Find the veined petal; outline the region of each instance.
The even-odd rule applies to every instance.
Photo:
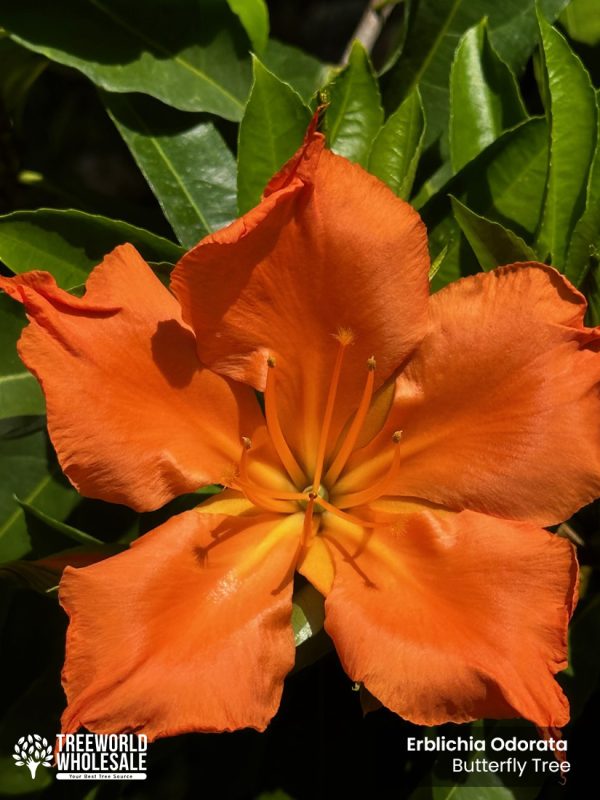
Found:
[[[214,374],[199,363],[193,333],[182,321],[179,305],[131,245],[125,245],[112,252],[90,275],[85,296],[81,300],[59,289],[48,273],[32,272],[10,279],[0,278],[0,287],[25,305],[30,322],[18,343],[21,358],[42,384],[47,400],[48,428],[62,467],[73,484],[84,494],[146,510],[158,507],[174,496],[223,479],[240,457],[240,434],[249,436],[264,422],[252,391]]]
[[[326,629],[333,640],[345,670],[352,679],[361,682],[384,705],[414,723],[432,725],[476,719],[523,717],[543,726],[563,726],[569,719],[568,703],[553,675],[566,666],[567,627],[576,587],[577,566],[572,546],[565,540],[526,523],[501,520],[470,512],[440,515],[426,511],[398,519],[396,529],[377,529],[367,536],[357,534],[357,527],[331,520],[325,535],[335,562],[335,579],[326,600]]]
[[[368,172],[323,148],[323,136],[311,130],[302,149],[270,184],[260,205],[222,231],[208,237],[183,257],[172,274],[172,286],[183,307],[184,318],[196,330],[200,359],[217,372],[265,389],[268,354],[275,356],[277,363],[279,402],[284,433],[308,472],[312,471],[323,413],[338,346],[334,337],[340,328],[353,333],[355,343],[347,348],[330,440],[334,441],[349,413],[358,404],[366,374],[368,357],[375,356],[377,363],[376,381],[379,386],[423,338],[427,326],[428,260],[425,229],[417,213]]]
[[[383,433],[354,458],[338,490],[343,493],[369,479],[366,473],[383,470],[390,457],[386,444],[391,430],[403,429],[401,461],[396,480],[390,485],[389,494],[422,498],[454,508],[466,508],[507,518],[528,520],[544,526],[560,522],[600,494],[600,330],[583,328],[584,298],[554,269],[538,264],[508,266],[453,283],[431,297],[432,330],[397,381],[393,412]]]
[[[99,734],[132,731],[147,734],[150,739],[195,731],[219,731],[250,727],[263,731],[278,708],[284,678],[294,663],[294,641],[290,623],[293,566],[302,526],[302,515],[279,517],[274,515],[246,518],[203,513],[198,509],[181,514],[138,540],[130,550],[96,565],[80,570],[67,569],[60,585],[60,601],[70,617],[63,682],[69,704],[62,719],[65,732],[75,732],[81,725]]]

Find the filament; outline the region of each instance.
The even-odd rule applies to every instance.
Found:
[[[264,397],[267,426],[275,449],[284,467],[295,484],[302,487],[306,482],[306,477],[288,445],[281,428],[279,418],[276,397],[276,377],[275,372],[276,360],[270,355],[267,360],[268,370]]]
[[[339,344],[328,393],[318,449],[314,476],[313,481],[313,491],[317,492],[320,485],[323,471],[326,447],[332,420],[343,360],[346,348],[353,341],[353,337],[350,331],[344,329],[339,331],[336,337]]]
[[[353,450],[369,410],[373,393],[376,364],[375,357],[370,357],[367,362],[367,378],[360,403],[350,427],[341,447],[329,469],[325,477],[325,483],[332,486],[338,478]]]
[[[370,487],[359,491],[346,494],[336,498],[336,504],[341,508],[348,508],[360,505],[364,505],[377,499],[387,492],[398,468],[400,461],[400,450],[399,443],[401,439],[401,431],[396,431],[391,438],[395,448],[391,462],[385,474]]]

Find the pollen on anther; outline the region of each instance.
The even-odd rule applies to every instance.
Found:
[[[276,360],[274,356],[270,355],[267,358],[267,364],[269,368],[274,368],[276,365]]]
[[[342,346],[348,346],[354,343],[355,339],[355,335],[350,328],[339,327],[334,337]]]
[[[245,450],[250,450],[252,446],[252,442],[250,438],[245,436],[242,436],[241,438],[243,446]]]
[[[393,443],[397,444],[401,440],[402,436],[402,430],[396,430],[392,435],[392,439]]]
[[[376,368],[376,360],[374,356],[371,356],[367,361],[367,367],[369,371],[374,371]]]

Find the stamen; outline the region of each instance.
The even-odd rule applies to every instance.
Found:
[[[280,501],[305,499],[305,495],[300,493],[272,491],[254,484],[251,480],[248,473],[249,452],[252,446],[251,438],[243,436],[242,441],[243,446],[239,466],[239,475],[231,480],[231,487],[243,492],[248,499],[254,504],[267,510],[277,513],[290,513],[291,510],[289,504]]]
[[[282,463],[292,480],[298,487],[306,484],[306,476],[294,456],[285,439],[280,425],[276,399],[276,377],[275,372],[276,362],[274,357],[270,356],[267,359],[268,371],[264,396],[265,402],[265,410],[267,425],[274,447]]]
[[[367,360],[367,378],[360,403],[348,432],[342,445],[327,473],[324,482],[328,485],[333,485],[337,480],[348,460],[353,450],[369,410],[373,393],[376,361],[373,355]]]
[[[397,446],[401,440],[402,431],[395,431],[392,437],[392,441],[395,446],[393,457],[389,467],[385,474],[370,487],[359,491],[346,494],[336,498],[336,505],[342,508],[349,508],[360,505],[364,505],[377,499],[387,492],[399,466],[401,449]]]
[[[319,500],[319,505],[332,514],[340,518],[364,528],[377,528],[386,527],[386,524],[371,522],[362,519],[358,517],[343,511],[336,506],[321,498]]]
[[[337,353],[326,403],[325,411],[317,453],[317,457],[313,481],[313,489],[316,493],[320,485],[322,476],[327,442],[331,425],[344,354],[347,346],[354,342],[354,337],[351,331],[347,329],[339,329],[335,337],[338,341],[340,346]]]

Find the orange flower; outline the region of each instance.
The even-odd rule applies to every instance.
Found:
[[[128,551],[86,568],[65,570],[60,600],[70,616],[64,682],[69,704],[62,721],[67,732],[84,726],[95,732],[140,731],[152,738],[190,731],[264,729],[278,708],[284,678],[295,661],[290,619],[294,570],[303,574],[326,598],[326,627],[347,673],[393,711],[419,724],[522,716],[542,726],[562,726],[568,719],[568,704],[553,676],[566,665],[566,631],[575,596],[577,566],[571,544],[541,528],[559,522],[600,493],[599,332],[583,328],[584,299],[558,272],[541,264],[517,264],[459,281],[429,298],[426,233],[417,213],[361,168],[323,149],[323,137],[311,128],[303,148],[270,183],[259,206],[224,230],[205,239],[179,261],[168,293],[131,245],[120,246],[92,272],[82,300],[61,291],[45,272],[0,279],[0,287],[25,304],[30,319],[19,352],[46,392],[49,430],[64,471],[82,494],[147,510],[209,482],[225,484],[224,493],[140,538]],[[254,389],[264,392],[264,416]]]

